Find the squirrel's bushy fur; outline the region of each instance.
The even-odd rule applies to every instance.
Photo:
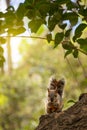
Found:
[[[63,78],[59,79],[61,80],[56,80],[55,76],[54,78],[53,76],[50,80],[48,87],[48,94],[46,108],[46,112],[49,113],[56,112],[60,112],[61,111],[63,106],[62,99],[63,92],[65,84],[65,79]]]

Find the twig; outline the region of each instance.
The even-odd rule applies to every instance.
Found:
[[[47,38],[45,37],[32,36],[0,36],[1,37],[12,37],[25,38],[38,39],[47,40]],[[86,55],[87,55],[87,52],[84,51],[77,47],[78,46],[76,46],[74,45],[69,47],[73,47],[71,48],[76,49],[80,52]],[[67,42],[69,41],[65,40],[62,42],[62,44]],[[55,42],[53,41],[56,41],[52,39],[51,41]]]
[[[28,38],[35,39],[39,39],[48,40],[44,37],[32,36],[0,36],[1,37],[5,37],[3,38],[7,37],[11,37],[24,38]],[[53,41],[55,40],[50,40]]]

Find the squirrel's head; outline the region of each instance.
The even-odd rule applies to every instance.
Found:
[[[51,91],[48,87],[48,99],[50,102],[54,102],[60,99],[60,97],[57,91],[57,89],[53,89],[53,91],[51,88]]]

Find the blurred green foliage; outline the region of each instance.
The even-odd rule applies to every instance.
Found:
[[[0,12],[0,36],[1,34],[0,41],[0,67],[3,66],[5,61],[4,54],[3,44],[6,43],[6,39],[1,36],[6,32],[10,36],[15,36],[20,34],[26,31],[24,24],[23,18],[26,17],[29,19],[28,26],[32,32],[36,33],[38,30],[38,35],[40,35],[44,32],[46,38],[50,45],[46,42],[42,40],[33,40],[33,44],[29,44],[29,41],[24,39],[20,44],[19,49],[20,54],[22,58],[18,65],[18,67],[14,69],[10,75],[5,72],[0,74],[0,130],[34,130],[38,124],[38,120],[41,115],[45,113],[45,107],[47,87],[49,79],[51,75],[55,74],[58,79],[64,76],[66,79],[66,83],[64,91],[64,110],[71,106],[75,102],[77,101],[80,94],[87,91],[87,62],[86,64],[87,57],[84,55],[77,52],[79,51],[87,55],[87,2],[84,0],[84,2],[78,0],[74,2],[69,0],[58,0],[60,1],[54,0],[55,1],[47,0],[34,1],[30,0],[25,0],[25,2],[20,4],[17,10],[14,10],[15,7],[9,6],[6,12]],[[54,43],[55,49],[53,49],[52,42],[54,39]],[[46,26],[43,29],[41,28],[43,24]],[[62,48],[60,44],[62,40]],[[72,52],[73,56],[70,55]],[[2,67],[2,72],[4,70]],[[68,20],[68,23],[65,21]],[[66,57],[64,60],[64,56]]]
[[[19,46],[19,50],[21,57],[21,59],[16,69],[13,69],[12,75],[9,75],[6,73],[0,75],[0,130],[34,130],[35,128],[38,124],[39,117],[43,114],[45,114],[45,105],[47,89],[48,82],[51,75],[55,74],[58,79],[63,76],[65,77],[66,81],[66,83],[64,91],[64,108],[62,109],[66,109],[71,106],[74,102],[75,101],[77,101],[79,96],[82,92],[86,92],[87,90],[86,85],[87,87],[87,79],[86,75],[87,69],[87,63],[85,62],[87,58],[85,55],[80,54],[79,57],[80,62],[79,63],[78,59],[74,59],[72,55],[67,57],[68,59],[64,58],[64,52],[61,46],[57,46],[60,48],[56,48],[54,50],[52,44],[53,45],[52,41],[50,46],[47,42],[43,40],[33,40],[33,44],[29,44],[29,41],[24,39],[25,40],[22,40]],[[82,65],[83,65],[85,70],[83,71]]]

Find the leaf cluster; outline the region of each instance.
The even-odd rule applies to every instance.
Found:
[[[87,44],[85,39],[85,43],[83,45],[84,39],[81,38],[82,35],[87,26],[87,7],[79,1],[78,0],[73,2],[74,1],[66,0],[43,0],[25,0],[25,2],[20,4],[17,10],[15,10],[13,6],[9,6],[6,10],[6,12],[0,12],[0,34],[8,33],[8,36],[15,36],[25,32],[26,30],[26,28],[24,26],[24,17],[27,17],[29,20],[28,24],[28,28],[30,28],[32,33],[36,33],[41,26],[44,25],[48,28],[49,32],[46,37],[47,41],[50,42],[50,41],[54,40],[54,47],[56,47],[61,43],[67,39],[69,40],[69,42],[73,44],[74,47],[76,45],[73,43],[77,43],[78,45],[78,46],[73,48],[73,51],[71,51],[73,47],[69,47],[68,50],[67,54],[65,56],[72,53],[76,59],[77,56],[78,58],[78,52],[80,51],[85,54],[87,55],[86,44]],[[60,33],[58,29],[53,40],[52,38],[52,33],[57,25],[61,30],[61,32]],[[75,27],[74,35],[72,38],[72,33],[74,29]],[[80,47],[79,44],[78,39],[82,41],[80,43]],[[63,48],[66,50],[64,46]],[[78,24],[79,22],[79,26]],[[67,45],[67,42],[66,43]]]

